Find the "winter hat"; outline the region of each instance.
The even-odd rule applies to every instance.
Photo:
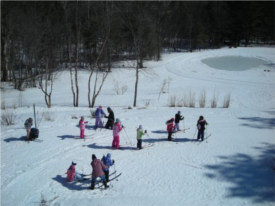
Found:
[[[111,158],[111,154],[109,152],[107,155],[108,158]]]
[[[139,129],[143,129],[142,125],[139,125]]]
[[[72,165],[76,165],[77,164],[72,161]]]
[[[92,158],[92,160],[96,159],[96,157],[93,153]]]
[[[172,121],[174,121],[174,118],[171,118]]]
[[[107,110],[111,110],[111,108],[109,107],[107,107]]]
[[[181,114],[181,111],[178,111],[178,114]]]
[[[81,116],[81,119],[84,119],[84,116]]]
[[[119,123],[121,122],[119,118],[116,118],[116,121],[114,122]]]
[[[102,109],[102,106],[99,106],[100,109]]]
[[[204,118],[205,117],[201,116],[200,115],[199,120],[203,120]]]

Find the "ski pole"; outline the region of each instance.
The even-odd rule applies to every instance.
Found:
[[[128,133],[127,133],[125,128],[124,127],[124,131],[131,145],[132,145],[132,143],[128,135]]]
[[[114,171],[115,169],[114,173],[115,171],[115,177],[116,175],[116,171],[115,162],[114,165]]]
[[[121,135],[124,139],[126,143],[127,145],[128,143],[126,139],[123,134],[122,132]]]
[[[196,131],[197,133],[197,129],[196,127],[195,132],[193,138],[194,139],[195,139]]]
[[[206,138],[207,136],[207,127],[205,127],[206,129]],[[207,141],[207,137],[206,139],[206,143],[209,143]]]

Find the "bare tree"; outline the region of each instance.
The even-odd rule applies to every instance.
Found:
[[[108,58],[108,47],[107,45],[110,37],[112,20],[113,10],[113,2],[104,2],[102,6],[104,11],[103,13],[103,17],[104,21],[103,21],[101,26],[100,29],[102,32],[98,38],[99,39],[101,39],[104,35],[104,41],[97,44],[98,46],[99,51],[98,53],[94,53],[96,57],[95,63],[91,66],[91,70],[88,82],[88,97],[89,107],[94,107],[96,100],[109,73],[111,68],[111,64],[108,64],[108,68],[105,72],[101,65],[100,60],[104,58],[104,56]],[[94,72],[96,73],[95,78],[92,97],[92,101],[91,98],[91,82]],[[99,74],[103,77],[99,80]]]

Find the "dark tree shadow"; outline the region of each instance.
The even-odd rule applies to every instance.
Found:
[[[68,188],[70,190],[75,190],[79,191],[81,190],[88,189],[90,185],[90,180],[88,180],[81,182],[74,182],[76,181],[71,182],[67,182],[67,179],[66,178],[61,176],[62,175],[57,175],[57,176],[53,178],[51,178],[55,181],[59,183],[64,187]]]
[[[253,117],[245,117],[241,118],[238,118],[247,122],[240,125],[245,126],[261,129],[274,129],[275,125],[275,118],[269,118]]]
[[[254,149],[260,150],[261,154],[257,157],[252,156],[245,154],[240,153],[230,156],[221,156],[217,157],[221,160],[221,163],[217,165],[207,165],[203,166],[210,171],[204,175],[212,180],[216,178],[220,181],[230,182],[231,186],[228,187],[228,191],[227,198],[244,198],[251,199],[255,203],[261,203],[265,202],[270,203],[274,202],[274,194],[275,189],[274,180],[274,172],[272,168],[272,164],[273,164],[271,159],[274,154],[274,149],[275,145],[263,143],[265,145]]]
[[[56,136],[62,139],[61,140],[67,139],[70,138],[74,139],[76,137],[72,135],[62,135],[60,136]]]

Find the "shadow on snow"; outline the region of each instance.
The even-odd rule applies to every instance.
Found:
[[[23,142],[27,141],[27,137],[25,136],[21,136],[20,138],[12,137],[4,139],[4,141],[8,143],[14,141],[25,141]]]
[[[83,145],[84,148],[86,146],[93,149],[103,149],[118,150],[115,148],[110,146],[98,145],[95,143],[87,145]],[[136,150],[136,147],[134,146],[123,146],[123,144],[121,144],[120,147],[121,149],[126,150]]]
[[[241,118],[238,118],[245,121],[248,123],[244,123],[240,125],[245,126],[261,129],[274,129],[275,127],[275,118],[269,118],[253,117],[245,117]]]
[[[204,175],[211,179],[219,181],[224,181],[230,183],[231,186],[228,186],[228,191],[227,198],[244,198],[251,199],[253,203],[274,202],[274,193],[275,189],[274,180],[274,172],[272,168],[273,163],[271,158],[274,154],[274,144],[261,143],[264,145],[261,147],[257,147],[253,148],[260,151],[261,153],[258,157],[250,156],[246,154],[240,153],[234,155],[228,156],[219,156],[221,163],[214,165],[207,165],[203,166],[210,171]]]
[[[66,177],[62,177],[61,175],[57,175],[56,177],[52,178],[54,180],[62,185],[62,186],[67,188],[71,190],[75,190],[79,191],[84,189],[88,189],[88,188],[90,185],[90,181],[86,180],[88,181],[78,182],[75,181],[71,182],[67,182],[67,181]]]
[[[73,135],[62,135],[60,136],[56,136],[58,137],[62,139],[62,140],[70,138],[74,139],[76,137]]]

